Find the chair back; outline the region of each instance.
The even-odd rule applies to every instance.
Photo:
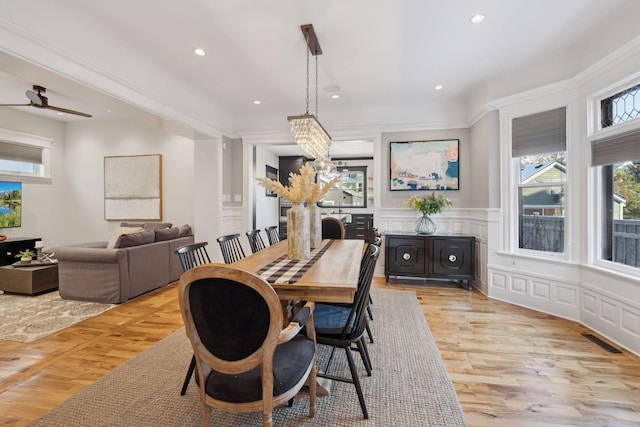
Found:
[[[208,242],[200,242],[193,244],[182,246],[175,250],[175,252],[179,257],[182,267],[185,272],[199,265],[207,263],[212,263],[206,249]]]
[[[235,374],[248,371],[262,363],[262,354],[265,349],[274,351],[282,325],[282,309],[277,295],[271,286],[254,274],[234,267],[221,264],[213,264],[184,273],[180,281],[179,296],[187,333],[193,343],[195,351],[200,353],[201,358],[215,371]]]
[[[261,230],[256,229],[246,232],[246,235],[248,239],[252,253],[255,253],[261,250],[267,248],[261,236]]]
[[[368,245],[362,259],[357,290],[354,296],[354,301],[351,307],[351,311],[348,319],[342,332],[342,338],[355,337],[360,336],[364,333],[366,326],[366,308],[369,302],[369,295],[376,263],[379,256],[380,248],[374,245]]]
[[[325,217],[321,219],[322,229],[322,239],[345,239],[345,229],[342,221],[336,218],[332,217]]]
[[[277,224],[273,226],[270,226],[265,228],[265,232],[266,232],[269,244],[271,246],[279,242],[280,240]]]
[[[217,242],[219,243],[225,264],[230,264],[241,259],[245,257],[245,254],[240,241],[240,234],[230,234],[232,235],[227,235],[217,238]]]

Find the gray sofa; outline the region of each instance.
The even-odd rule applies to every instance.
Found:
[[[54,254],[58,261],[59,281],[59,290],[61,298],[106,303],[120,303],[178,280],[183,271],[175,250],[181,246],[194,243],[194,239],[189,226],[181,226],[168,231],[168,227],[161,231],[152,229],[147,229],[118,238],[114,248],[107,249],[108,242],[91,243],[57,248]]]

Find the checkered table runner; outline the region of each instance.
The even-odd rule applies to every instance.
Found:
[[[334,240],[329,240],[321,246],[311,251],[311,258],[297,261],[290,260],[284,255],[257,271],[257,274],[269,283],[294,283],[300,279],[304,274],[323,254],[332,244]]]

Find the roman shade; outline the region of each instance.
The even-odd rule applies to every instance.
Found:
[[[626,133],[610,137],[594,140],[591,142],[591,162],[592,166],[609,165],[626,161],[635,160],[640,160],[640,130],[635,130]]]
[[[25,162],[42,165],[43,163],[42,156],[43,148],[36,146],[30,146],[12,143],[5,141],[0,141],[0,159]]]
[[[558,109],[543,112],[521,117],[514,118],[512,122],[512,158],[520,157],[528,155],[558,152],[566,151],[566,106]]]

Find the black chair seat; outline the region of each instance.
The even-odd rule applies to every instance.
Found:
[[[303,335],[298,335],[290,341],[277,346],[274,354],[273,363],[274,388],[273,395],[278,396],[289,390],[302,379],[305,367],[310,365],[315,353],[315,346],[312,340]],[[260,366],[239,375],[228,375],[214,371],[208,376],[205,389],[207,394],[216,399],[228,402],[239,403],[262,401],[261,374]]]

